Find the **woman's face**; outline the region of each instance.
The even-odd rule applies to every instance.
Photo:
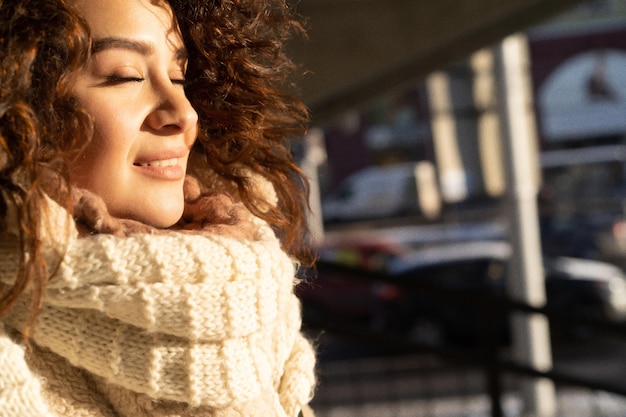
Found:
[[[185,96],[183,85],[186,66],[186,56],[183,41],[168,5],[153,5],[150,0],[76,0],[77,8],[91,28],[94,40],[91,59],[79,75],[73,87],[73,95],[93,118],[95,128],[94,137],[77,159],[70,162],[70,174],[72,183],[95,193],[103,198],[111,214],[118,217],[135,219],[157,227],[170,227],[181,217],[184,203],[182,187],[190,149],[196,138],[198,116]]]

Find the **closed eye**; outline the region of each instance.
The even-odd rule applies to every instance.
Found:
[[[111,76],[107,76],[106,79],[106,84],[111,85],[126,83],[133,82],[142,82],[146,79],[139,77],[126,77],[113,75]]]

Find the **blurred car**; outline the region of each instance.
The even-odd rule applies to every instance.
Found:
[[[401,333],[414,340],[431,344],[447,342],[466,342],[476,338],[487,320],[485,314],[497,315],[495,321],[502,333],[506,334],[508,326],[505,312],[489,308],[494,296],[504,296],[508,262],[511,255],[510,244],[503,240],[484,240],[440,244],[416,249],[400,245],[387,244],[383,245],[370,244],[332,247],[322,250],[316,277],[296,290],[302,301],[304,320],[320,324],[329,322],[376,331]],[[560,311],[572,310],[593,317],[616,321],[626,321],[626,276],[621,269],[608,263],[569,257],[546,257],[543,261],[548,308]]]
[[[382,218],[393,216],[419,213],[417,182],[416,175],[416,163],[401,163],[387,166],[370,166],[356,172],[343,181],[335,191],[322,198],[322,214],[325,222],[349,221]]]

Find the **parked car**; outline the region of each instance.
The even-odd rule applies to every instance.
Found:
[[[365,330],[401,333],[412,339],[427,343],[464,342],[475,340],[486,320],[485,314],[496,314],[495,322],[503,334],[507,332],[508,322],[503,311],[485,309],[494,296],[504,296],[506,291],[507,267],[511,254],[510,244],[503,240],[486,240],[440,244],[416,249],[400,245],[387,244],[383,245],[369,244],[333,247],[322,250],[316,278],[297,289],[302,302],[305,321],[320,323],[329,322],[350,326],[360,326]],[[572,311],[617,322],[626,321],[626,276],[621,269],[609,263],[569,257],[545,257],[544,262],[545,284],[548,308],[560,311]]]
[[[420,211],[417,193],[417,184],[415,175],[416,163],[402,163],[389,166],[374,166],[368,167],[354,173],[341,183],[337,190],[322,198],[322,210],[324,221],[328,222],[370,219],[418,213]]]

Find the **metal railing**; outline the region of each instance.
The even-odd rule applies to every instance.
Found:
[[[589,417],[626,416],[626,385],[565,371],[557,367],[547,371],[539,370],[513,359],[510,354],[510,340],[505,328],[501,326],[501,318],[513,314],[540,314],[548,316],[552,329],[583,328],[591,329],[597,338],[610,338],[626,342],[626,327],[622,324],[585,316],[571,311],[560,311],[534,307],[510,300],[501,295],[485,292],[466,293],[448,290],[418,282],[402,282],[412,290],[453,307],[462,305],[473,310],[480,321],[473,341],[459,344],[420,342],[401,332],[373,330],[367,326],[344,322],[337,316],[327,317],[318,315],[314,318],[307,317],[305,304],[305,328],[316,340],[320,354],[320,383],[314,404],[318,417],[383,416],[457,417],[476,416],[526,416],[518,393],[520,384],[527,378],[546,378],[554,382],[559,396],[557,415],[571,417],[578,415]],[[390,279],[383,275],[361,270],[361,279],[384,281]],[[343,355],[327,358],[338,345],[344,347]],[[340,266],[324,265],[340,272],[346,268]],[[567,343],[579,344],[581,341],[571,340]]]

